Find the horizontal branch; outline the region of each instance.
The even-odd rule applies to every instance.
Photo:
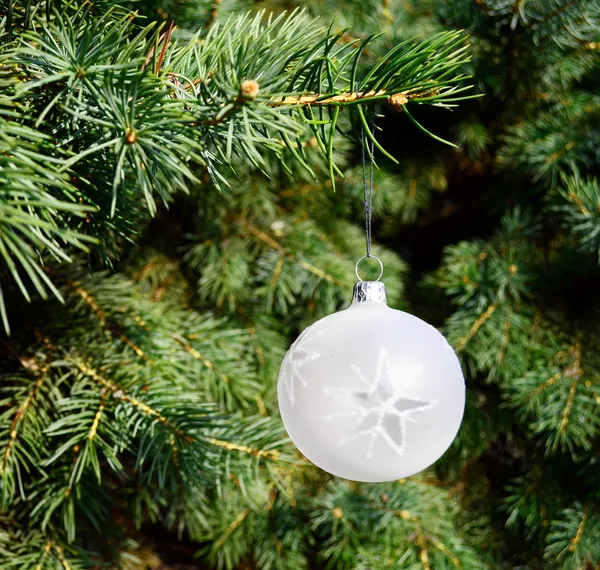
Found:
[[[72,362],[82,373],[95,381],[110,392],[113,397],[131,405],[143,413],[154,418],[162,425],[166,428],[174,432],[188,443],[192,442],[193,438],[182,430],[173,424],[160,412],[154,409],[145,403],[130,395],[126,394],[122,388],[110,380],[102,376],[95,370],[80,360],[72,360]]]
[[[426,95],[432,95],[431,91],[416,93],[401,92],[388,95],[384,89],[379,91],[357,92],[348,92],[335,95],[327,95],[313,94],[309,95],[280,97],[268,103],[271,106],[296,105],[302,105],[337,106],[365,100],[385,100],[395,107],[400,108],[407,103],[411,99]]]
[[[215,438],[211,438],[207,441],[215,446],[223,448],[229,451],[237,451],[248,454],[255,457],[259,457],[277,460],[281,454],[276,450],[268,451],[254,448],[244,445],[237,444],[232,442],[221,440]]]
[[[408,92],[399,92],[388,94],[385,89],[380,91],[356,92],[345,92],[334,95],[328,94],[312,94],[296,96],[286,96],[268,100],[263,104],[269,107],[308,107],[312,106],[329,107],[343,106],[373,101],[386,102],[400,111],[412,99],[417,99],[421,97],[428,97],[438,94],[439,90],[430,90],[412,93]],[[255,91],[250,96],[243,92],[230,104],[227,111],[219,114],[213,118],[203,120],[197,124],[203,126],[216,126],[226,121],[246,102],[254,99],[258,95],[259,87],[256,82],[251,82],[256,84]],[[224,103],[223,108],[228,107]]]

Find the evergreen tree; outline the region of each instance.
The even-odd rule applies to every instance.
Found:
[[[0,312],[2,319],[0,433],[0,569],[152,568],[169,567],[291,569],[595,568],[600,565],[599,407],[598,306],[600,238],[600,185],[598,181],[600,4],[595,0],[312,1],[286,4],[237,0],[152,0],[127,5],[109,0],[53,2],[3,0],[0,8]],[[286,439],[277,412],[274,386],[285,349],[305,326],[347,304],[356,260],[364,251],[359,133],[375,119],[375,252],[383,261],[390,305],[410,310],[442,328],[462,359],[469,392],[464,424],[454,445],[437,465],[420,475],[390,484],[366,485],[331,478],[306,462]]]

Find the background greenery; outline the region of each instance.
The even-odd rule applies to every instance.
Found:
[[[599,73],[600,3],[594,0],[389,0],[276,2],[177,0],[116,3],[109,0],[63,3],[1,0],[0,7],[0,313],[2,317],[0,431],[0,569],[159,568],[362,569],[592,569],[600,566],[600,369],[598,316],[600,295]],[[362,183],[357,132],[376,112],[375,253],[384,260],[390,305],[411,311],[442,329],[461,357],[468,384],[467,410],[459,437],[443,459],[426,473],[390,484],[363,485],[329,477],[304,461],[287,440],[277,415],[275,381],[285,350],[303,327],[349,302],[355,260],[363,253]]]

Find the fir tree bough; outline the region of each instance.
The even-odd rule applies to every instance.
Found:
[[[129,4],[109,0],[48,2],[4,0],[0,5],[0,312],[4,332],[0,340],[0,568],[29,570],[226,568],[289,569],[591,569],[600,565],[598,304],[598,61],[600,6],[596,0],[314,1],[281,3],[238,0],[146,0]],[[364,252],[359,132],[374,120],[376,254],[384,261],[389,302],[441,326],[462,359],[469,391],[465,419],[457,441],[437,465],[420,476],[387,484],[365,485],[332,478],[308,464],[288,441],[278,416],[274,385],[285,350],[302,328],[347,304],[356,259]]]

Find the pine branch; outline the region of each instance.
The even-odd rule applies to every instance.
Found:
[[[561,513],[561,517],[553,522],[551,530],[548,536],[548,544],[546,548],[546,558],[551,559],[556,557],[567,570],[589,566],[593,567],[600,563],[600,559],[596,547],[597,541],[600,536],[600,529],[598,515],[595,511],[591,510],[590,506],[577,503],[571,508],[566,509]]]
[[[157,213],[156,195],[166,205],[177,190],[185,191],[199,182],[197,171],[203,168],[217,185],[225,180],[221,167],[236,155],[264,170],[269,154],[283,160],[283,150],[301,142],[300,138],[308,128],[328,161],[330,173],[339,172],[331,149],[340,106],[354,108],[383,101],[402,109],[415,103],[451,106],[462,98],[460,67],[468,60],[460,33],[444,33],[423,41],[401,43],[358,82],[357,65],[370,39],[358,45],[341,42],[342,33],[325,32],[302,12],[280,17],[247,16],[212,26],[201,44],[195,39],[187,45],[174,37],[173,23],[163,32],[137,26],[134,13],[123,13],[120,9],[72,4],[64,11],[55,10],[48,18],[33,10],[33,20],[24,22],[26,30],[2,59],[11,101],[3,102],[8,110],[0,177],[6,177],[16,200],[0,202],[5,212],[0,250],[12,278],[28,301],[31,297],[21,278],[19,264],[43,299],[49,290],[60,299],[60,294],[35,258],[46,252],[61,262],[70,262],[69,249],[87,250],[95,234],[102,235],[101,256],[114,247],[104,228],[130,238],[135,224],[121,216],[121,208],[136,208],[142,195],[150,215]],[[69,223],[73,215],[83,219],[77,230],[64,228],[57,219]],[[85,181],[85,173],[90,171],[106,183],[95,185]],[[0,290],[0,314],[8,331],[8,316]],[[15,170],[31,169],[30,177],[14,179]],[[301,152],[292,156],[311,172]],[[47,187],[45,200],[32,199]],[[43,122],[57,124],[57,129],[46,129]],[[71,200],[51,199],[63,194]],[[51,170],[50,178],[38,174]]]

